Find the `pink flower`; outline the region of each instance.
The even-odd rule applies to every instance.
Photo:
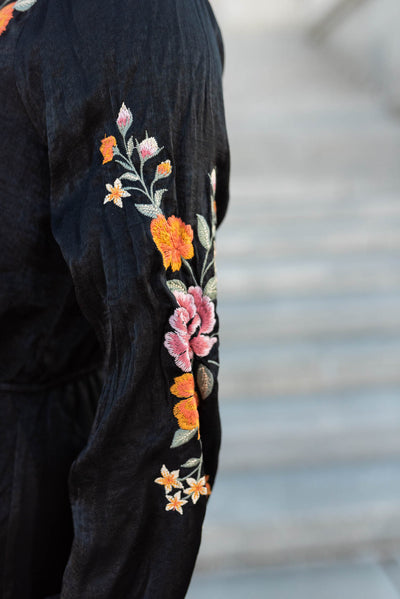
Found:
[[[124,135],[131,125],[133,119],[132,114],[129,108],[127,108],[124,102],[123,102],[119,111],[119,114],[117,120],[117,124],[120,131],[120,132]]]
[[[169,322],[174,331],[166,333],[164,344],[171,356],[174,357],[176,365],[185,372],[190,372],[191,368],[191,364],[194,354],[200,357],[204,357],[208,355],[212,347],[217,341],[216,337],[211,337],[207,334],[212,332],[216,322],[214,305],[208,296],[203,296],[202,290],[199,286],[188,288],[188,293],[177,291],[173,292],[178,303],[179,307],[175,309],[174,314],[170,317]]]
[[[146,137],[139,145],[139,149],[141,157],[145,160],[153,156],[157,153],[159,149],[157,141],[154,137],[149,137],[151,138]]]

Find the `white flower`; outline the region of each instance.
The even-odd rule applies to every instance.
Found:
[[[167,469],[165,465],[162,465],[161,472],[162,476],[154,480],[157,484],[164,485],[166,493],[172,491],[172,487],[177,488],[183,488],[182,483],[178,480],[179,474],[179,469],[171,472]]]
[[[187,500],[183,499],[180,498],[181,494],[181,491],[178,491],[173,497],[169,495],[165,496],[169,501],[169,502],[166,506],[166,511],[173,510],[177,511],[181,514],[183,514],[182,507],[183,505],[187,503]]]
[[[107,182],[106,187],[109,192],[110,192],[105,198],[103,203],[112,202],[116,205],[122,208],[123,206],[121,198],[130,196],[131,194],[127,191],[123,189],[121,181],[117,178],[114,182],[113,186]]]
[[[189,495],[191,495],[192,500],[194,504],[197,502],[201,495],[207,495],[208,491],[206,486],[205,475],[198,480],[191,478],[186,479],[188,484],[189,484],[189,488],[184,489],[184,492]]]

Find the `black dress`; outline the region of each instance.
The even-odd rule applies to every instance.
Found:
[[[0,585],[2,599],[43,599],[54,595],[63,599],[179,599],[185,596],[198,552],[204,515],[216,474],[221,435],[218,407],[218,319],[216,311],[215,231],[224,217],[228,201],[229,155],[222,95],[223,46],[219,29],[207,0],[19,0],[3,3],[0,13],[0,278],[1,341],[0,346]]]

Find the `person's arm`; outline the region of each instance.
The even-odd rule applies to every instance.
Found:
[[[52,230],[70,270],[80,307],[96,331],[105,355],[105,378],[88,444],[71,466],[69,484],[74,526],[74,541],[64,575],[61,599],[179,599],[185,596],[197,556],[207,502],[216,474],[221,436],[217,397],[218,353],[218,321],[216,313],[215,239],[216,223],[224,216],[228,197],[229,156],[223,111],[221,84],[222,63],[214,30],[204,3],[197,0],[128,3],[117,0],[79,3],[51,0],[34,13],[19,42],[21,64],[17,64],[21,94],[37,128],[48,145],[51,186],[50,208]]]

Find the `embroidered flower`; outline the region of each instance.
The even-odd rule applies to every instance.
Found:
[[[122,188],[122,182],[117,178],[114,182],[113,186],[110,184],[106,184],[106,189],[110,192],[105,198],[103,203],[112,202],[116,205],[122,208],[123,206],[121,198],[130,196],[131,194]]]
[[[122,135],[125,135],[132,123],[133,118],[130,109],[126,106],[124,102],[123,102],[119,111],[118,117],[116,122],[119,129]]]
[[[13,13],[14,5],[17,3],[15,2],[12,3],[7,5],[0,10],[0,35],[5,31],[8,25],[8,24],[13,17]]]
[[[169,495],[166,495],[166,497],[169,501],[165,508],[168,512],[170,510],[174,510],[183,515],[182,506],[187,503],[187,500],[183,499],[181,499],[181,491],[178,491],[173,497]]]
[[[154,480],[156,483],[164,486],[166,492],[171,492],[172,487],[177,488],[183,488],[182,483],[178,480],[179,474],[179,469],[171,472],[167,469],[165,465],[162,465],[161,471],[162,477],[159,477]]]
[[[166,333],[164,344],[171,356],[174,357],[176,365],[185,372],[190,372],[191,368],[191,361],[195,354],[200,357],[204,357],[208,355],[212,347],[217,341],[216,337],[211,337],[206,334],[212,331],[216,323],[214,305],[207,296],[203,296],[202,289],[198,286],[189,288],[187,293],[179,291],[173,291],[179,307],[175,309],[174,314],[170,317],[169,322],[174,331]]]
[[[194,378],[191,373],[187,373],[174,378],[175,383],[171,386],[170,391],[176,396],[181,398],[185,397],[185,398],[193,396],[195,392],[194,387]]]
[[[149,137],[151,138],[146,137],[139,145],[139,151],[141,156],[143,160],[147,160],[153,156],[159,151],[159,147],[157,142],[154,137]]]
[[[177,272],[181,267],[181,258],[188,259],[193,258],[194,252],[192,241],[193,239],[193,231],[190,225],[186,225],[181,219],[171,215],[168,220],[161,214],[152,220],[150,227],[154,242],[162,255],[165,269],[171,266],[172,270]]]
[[[195,395],[179,402],[174,406],[173,413],[177,419],[180,428],[186,430],[191,430],[199,428],[199,415],[197,407],[198,405],[198,398],[197,394],[193,394]],[[200,432],[197,437],[200,438]]]
[[[198,396],[194,389],[194,379],[193,375],[188,373],[175,378],[174,383],[170,389],[171,393],[180,398],[187,398],[175,404],[173,412],[178,421],[179,427],[186,430],[192,430],[199,427],[199,416],[197,408],[199,404]],[[197,437],[200,438],[200,432]]]
[[[116,139],[115,137],[111,135],[112,136],[105,137],[101,140],[101,144],[100,151],[102,153],[103,157],[103,164],[107,163],[113,159],[113,147],[117,145]]]
[[[188,478],[187,481],[189,487],[184,489],[184,492],[189,495],[191,495],[192,500],[194,504],[197,502],[201,495],[206,495],[208,494],[205,480],[204,476],[197,480],[193,478]]]
[[[159,178],[164,178],[170,175],[172,168],[170,160],[168,160],[161,163],[157,166],[156,173],[156,177]]]

